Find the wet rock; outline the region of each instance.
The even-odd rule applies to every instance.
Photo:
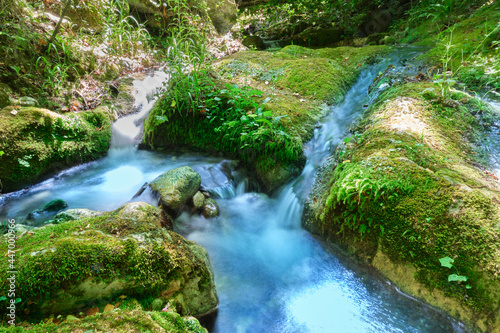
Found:
[[[18,103],[22,106],[27,107],[35,107],[39,106],[39,104],[37,100],[31,97],[25,96],[22,97],[18,99]]]
[[[218,216],[219,216],[220,212],[219,207],[217,203],[214,199],[210,198],[206,198],[208,199],[205,199],[204,204],[202,210],[202,215],[206,218],[214,218]]]
[[[243,39],[242,44],[245,46],[251,49],[256,49],[261,50],[265,49],[265,45],[263,40],[261,37],[257,36],[247,36]]]
[[[102,212],[98,212],[87,209],[83,209],[79,208],[81,209],[69,209],[65,211],[59,213],[54,217],[53,222],[54,223],[61,223],[69,221],[78,220],[87,217],[91,217],[98,216],[102,214]]]
[[[193,206],[195,210],[201,209],[203,207],[205,199],[205,197],[202,193],[198,191],[194,196],[193,199]]]
[[[54,215],[68,206],[66,202],[64,200],[60,199],[54,199],[39,209],[37,209],[28,214],[27,219],[30,220],[34,220],[38,218],[39,217],[48,215],[52,213]]]
[[[16,279],[20,297],[23,301],[19,306],[31,313],[38,313],[46,315],[88,307],[88,303],[107,299],[119,295],[141,294],[144,298],[161,298],[166,302],[168,301],[183,314],[189,314],[199,316],[212,312],[217,306],[218,302],[211,265],[205,249],[175,233],[162,228],[160,224],[161,210],[145,203],[129,203],[112,212],[78,221],[72,221],[58,225],[50,225],[34,230],[30,237],[22,237],[17,240],[16,246],[30,249],[15,256],[21,262]],[[7,242],[1,242],[0,251],[7,251]],[[0,264],[0,270],[7,272],[7,262]],[[5,277],[0,284],[0,288],[5,288],[8,282]],[[41,274],[33,275],[34,270]]]
[[[153,192],[159,195],[162,208],[175,217],[179,215],[181,211],[189,200],[195,195],[199,188],[201,183],[201,178],[199,174],[194,171],[191,167],[186,166],[168,171],[155,179],[150,185]]]

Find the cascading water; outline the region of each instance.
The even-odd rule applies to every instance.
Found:
[[[500,178],[500,122],[497,121],[493,126],[487,138],[488,145],[487,149],[490,157],[490,163],[492,168],[492,172],[498,177]],[[489,101],[490,106],[500,115],[500,101]]]
[[[332,110],[306,147],[307,163],[302,175],[283,188],[275,199],[259,193],[246,193],[246,177],[233,173],[231,162],[195,154],[183,154],[137,151],[134,147],[138,133],[136,126],[152,106],[151,100],[143,97],[139,114],[120,119],[114,126],[113,145],[107,158],[68,170],[49,180],[22,191],[4,196],[0,213],[0,218],[22,218],[51,199],[61,198],[67,201],[70,208],[88,208],[94,210],[110,211],[129,201],[139,187],[167,170],[186,165],[192,166],[202,177],[202,185],[219,197],[218,202],[221,209],[221,218],[209,221],[201,217],[184,214],[178,219],[176,228],[180,233],[204,246],[208,250],[214,269],[220,305],[213,332],[462,332],[461,328],[441,314],[405,296],[372,274],[331,255],[308,233],[300,227],[303,200],[311,188],[317,168],[325,161],[346,134],[349,126],[361,113],[367,101],[367,90],[374,77],[389,64],[398,65],[399,59],[414,57],[416,50],[396,51],[394,55],[362,72],[358,81],[347,95],[344,102]],[[143,195],[133,200],[155,203],[147,190]],[[141,83],[141,89],[150,83]]]

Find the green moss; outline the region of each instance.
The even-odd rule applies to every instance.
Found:
[[[17,109],[9,107],[0,110],[0,150],[4,151],[4,155],[1,156],[0,171],[3,190],[8,191],[18,189],[39,179],[48,173],[58,168],[84,162],[98,158],[106,154],[110,144],[112,116],[105,109],[99,108],[93,111],[88,111],[63,116],[45,109],[31,108],[21,108]]]
[[[498,72],[500,60],[500,54],[497,42],[500,36],[500,27],[498,23],[500,19],[499,3],[494,1],[479,7],[469,18],[463,18],[457,22],[446,27],[431,20],[425,21],[410,31],[404,42],[417,42],[418,44],[430,46],[431,50],[421,57],[438,67],[447,66],[446,70],[452,71],[461,81],[466,83],[470,86],[478,86],[489,85],[496,88],[500,88],[500,76]]]
[[[200,284],[204,283],[210,289],[212,278],[210,268],[203,261],[193,244],[181,236],[160,227],[160,210],[145,204],[128,204],[118,210],[95,217],[90,217],[37,229],[32,234],[19,238],[16,243],[16,265],[17,269],[16,284],[17,296],[23,300],[19,305],[21,315],[28,313],[35,317],[47,313],[70,311],[83,305],[86,299],[96,299],[114,297],[125,294],[136,295],[141,300],[150,297],[157,297],[163,291],[168,289],[172,280],[181,278],[186,279],[186,274],[199,274]],[[2,270],[2,289],[6,288],[7,261],[1,264]],[[2,242],[0,249],[6,253],[7,249],[6,242]],[[208,301],[201,308],[211,306]],[[190,311],[187,307],[182,311]],[[200,290],[201,295],[206,291]]]
[[[61,333],[68,333],[77,331],[106,332],[130,332],[134,331],[147,332],[167,332],[171,333],[182,332],[205,333],[206,331],[194,317],[182,317],[178,314],[174,312],[148,312],[140,310],[117,310],[107,313],[102,313],[72,321],[66,320],[59,324],[46,323],[22,327],[13,327],[5,328],[1,331],[10,333],[26,331],[36,333],[54,332]]]

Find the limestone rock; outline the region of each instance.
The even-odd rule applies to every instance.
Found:
[[[34,230],[32,236],[18,238],[16,245],[22,250],[15,255],[19,263],[16,281],[20,298],[24,301],[18,305],[29,312],[47,315],[73,310],[84,307],[91,302],[104,300],[121,295],[139,294],[146,298],[161,298],[170,303],[183,314],[199,316],[212,312],[218,304],[212,270],[206,249],[160,226],[161,210],[145,203],[129,203],[112,212],[105,213],[101,216],[93,217],[57,225],[50,225]],[[5,288],[8,282],[6,274],[8,262],[0,263],[0,287]],[[7,251],[7,242],[1,242],[0,251]]]
[[[52,323],[52,319],[44,323],[30,325],[26,322],[24,323],[26,331],[59,333],[72,332],[85,332],[87,327],[92,329],[86,331],[97,332],[157,332],[180,333],[208,333],[208,331],[199,323],[197,319],[191,316],[181,316],[174,311],[165,312],[145,311],[141,307],[138,309],[130,309],[127,302],[127,308],[117,310],[101,314],[97,316],[89,316],[79,319],[73,316],[68,316],[65,321],[56,324]],[[10,332],[12,330],[6,329]]]
[[[202,211],[202,215],[206,218],[213,218],[218,217],[220,213],[219,208],[217,203],[214,199],[210,198],[206,198],[208,199],[205,199]]]
[[[193,207],[197,210],[202,208],[204,204],[205,198],[205,196],[199,191],[194,195],[193,200]]]
[[[185,166],[172,170],[168,171],[155,179],[150,185],[153,192],[159,194],[161,204],[164,209],[175,217],[179,214],[182,209],[191,198],[195,195],[199,188],[201,183],[201,178],[199,174],[194,171],[191,167]]]

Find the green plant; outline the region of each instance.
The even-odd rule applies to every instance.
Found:
[[[455,269],[456,273],[450,274],[448,277],[448,282],[466,282],[468,279],[468,277],[456,274],[457,272],[458,274],[458,269],[453,265],[454,261],[455,260],[449,257],[444,257],[439,259],[440,262],[442,267],[445,267],[451,269]],[[467,283],[466,288],[467,289],[471,289],[472,287],[468,284]]]

